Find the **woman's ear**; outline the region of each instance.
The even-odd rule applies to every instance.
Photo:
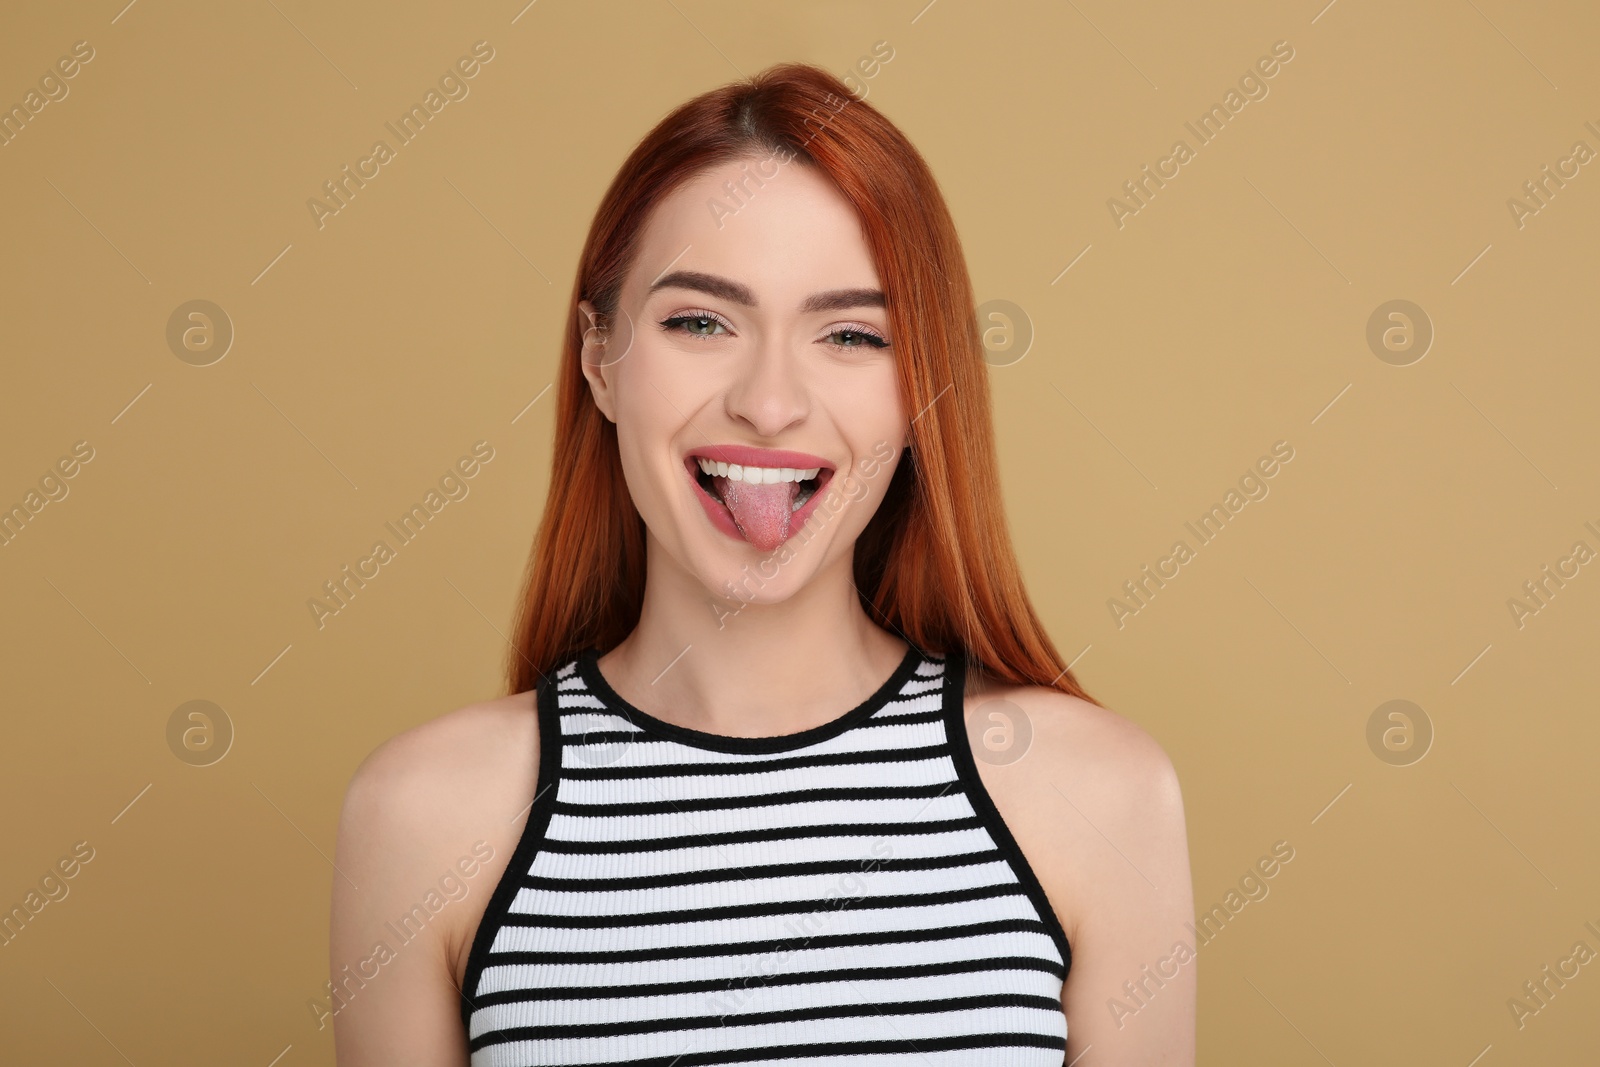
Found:
[[[589,300],[580,300],[577,308],[582,332],[582,346],[580,356],[581,369],[589,385],[596,405],[609,421],[616,422],[611,368],[616,360],[608,353],[608,343],[611,339],[606,316],[599,314]]]

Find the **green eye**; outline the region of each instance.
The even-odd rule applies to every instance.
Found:
[[[858,348],[863,347],[884,348],[888,347],[888,342],[876,334],[863,330],[847,329],[833,331],[828,337],[833,338],[850,338],[853,342],[842,342],[830,341],[829,343],[841,348]]]
[[[690,336],[705,338],[716,336],[715,327],[722,327],[725,333],[732,327],[718,317],[707,314],[691,314],[673,315],[659,324],[663,330],[670,332],[683,327],[682,332]]]

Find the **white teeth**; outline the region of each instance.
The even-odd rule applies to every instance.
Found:
[[[781,482],[796,482],[814,480],[820,472],[820,467],[807,469],[747,467],[708,459],[704,457],[696,457],[696,461],[702,473],[714,477],[722,477],[751,484],[773,484]]]

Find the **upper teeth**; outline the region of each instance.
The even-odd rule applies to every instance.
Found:
[[[723,477],[752,484],[771,484],[780,482],[812,480],[818,476],[821,467],[807,469],[754,467],[713,461],[703,457],[696,457],[701,470],[709,476]]]

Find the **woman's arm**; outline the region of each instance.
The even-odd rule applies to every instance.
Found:
[[[1193,1067],[1195,1062],[1196,940],[1188,925],[1193,923],[1193,898],[1183,802],[1177,776],[1164,750],[1140,729],[1132,727],[1107,743],[1098,769],[1062,776],[1057,813],[1063,824],[1078,823],[1080,830],[1073,836],[1091,879],[1075,884],[1079,900],[1074,962],[1063,998],[1070,1022],[1068,1061],[1093,1044],[1096,1048],[1086,1062],[1115,1063],[1124,1067]]]
[[[531,693],[458,710],[400,735],[379,746],[355,772],[345,798],[336,845],[330,947],[336,1060],[340,1067],[464,1067],[469,1062],[457,987],[468,947],[525,823],[538,758]]]
[[[1036,687],[1001,687],[967,697],[969,722],[976,721],[975,737],[998,722],[984,704],[1000,697],[1027,715],[1028,747],[1020,757],[978,762],[982,778],[1050,900],[1070,942],[1072,960],[1062,998],[1068,1021],[1068,1064],[1093,1047],[1082,1064],[1115,1064],[1119,1067],[1193,1067],[1195,1057],[1196,962],[1194,957],[1193,900],[1182,795],[1172,764],[1161,746],[1137,725],[1115,713],[1058,692]]]

